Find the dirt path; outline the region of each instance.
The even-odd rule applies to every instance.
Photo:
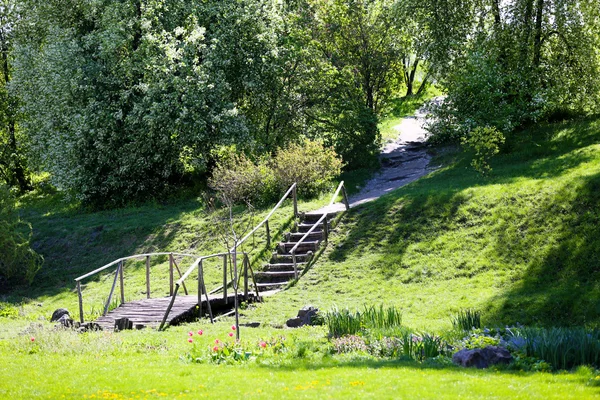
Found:
[[[353,207],[374,200],[391,191],[412,182],[434,170],[430,165],[431,156],[427,152],[425,145],[426,132],[422,127],[426,113],[426,105],[416,112],[414,116],[404,118],[400,124],[393,128],[398,131],[398,138],[393,142],[386,145],[380,156],[382,168],[371,178],[359,192],[349,198],[350,206]]]

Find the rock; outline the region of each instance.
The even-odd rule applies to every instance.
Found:
[[[297,317],[289,319],[286,323],[287,326],[293,328],[300,327],[306,325],[311,325],[313,318],[317,317],[318,309],[315,307],[309,306],[305,306],[298,312]]]
[[[487,368],[492,365],[501,364],[508,364],[512,360],[512,356],[508,350],[502,347],[494,346],[490,346],[482,349],[463,349],[453,355],[452,361],[456,364],[466,367]]]
[[[55,322],[57,321],[64,315],[70,316],[68,309],[60,308],[53,312],[51,319],[51,322]]]
[[[90,323],[86,323],[80,324],[78,329],[76,330],[80,333],[81,333],[89,331],[101,331],[102,329],[100,325],[96,323],[92,322],[88,322]]]
[[[250,322],[248,323],[243,323],[239,325],[252,328],[256,328],[259,327],[261,323],[259,322]]]
[[[66,314],[64,314],[56,321],[60,324],[57,324],[57,327],[72,328],[74,324],[74,322],[72,318],[71,319],[68,313]]]
[[[115,321],[115,325],[114,329],[116,332],[120,331],[133,329],[133,321],[132,321],[125,317],[125,318],[116,319]]]

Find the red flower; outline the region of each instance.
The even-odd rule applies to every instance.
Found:
[[[215,344],[219,344],[220,343],[219,339],[215,339]]]
[[[235,331],[236,330],[236,326],[234,324],[233,326],[232,324],[231,329]]]
[[[30,342],[32,342],[36,341],[35,340],[34,336],[33,338],[32,336],[30,340],[32,341]]]
[[[197,334],[200,335],[204,334],[203,333],[203,330],[198,330]]]
[[[218,346],[214,346],[213,349],[214,352],[218,352],[219,349]]]
[[[267,343],[263,341],[262,340],[259,344],[260,347],[265,348],[266,348],[267,344]]]
[[[194,333],[191,331],[189,332],[188,333],[188,334],[190,337],[193,336]]]
[[[191,343],[193,342],[193,339],[192,338],[188,338],[188,342]]]
[[[229,335],[231,337],[233,337],[234,333],[233,335],[233,332],[229,332],[228,336]]]

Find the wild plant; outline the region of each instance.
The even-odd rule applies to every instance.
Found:
[[[452,317],[452,324],[455,329],[459,330],[468,331],[472,329],[481,329],[481,312],[473,309],[464,309],[459,311],[456,315]]]

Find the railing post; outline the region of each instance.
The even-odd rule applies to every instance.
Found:
[[[81,286],[80,281],[77,281],[77,288],[79,305],[80,323],[84,324],[83,308],[82,297]]]
[[[146,282],[147,296],[148,300],[151,296],[150,291],[150,256],[146,256]]]
[[[327,214],[325,214],[325,217],[323,222],[324,236],[324,241],[327,242],[328,242],[328,238],[329,232],[328,233],[329,228],[328,225],[328,221]]]
[[[160,326],[159,327],[159,331],[163,329],[169,314],[173,306],[177,293],[179,289],[179,285],[177,284],[175,288],[174,292],[172,296],[168,307],[165,313],[162,321]]]
[[[298,279],[297,263],[295,251],[296,250],[292,251],[292,257],[294,272],[295,275],[295,279]]]
[[[223,257],[223,295],[224,303],[226,304],[228,303],[227,290],[227,274],[228,256],[226,253]]]
[[[203,275],[203,268],[202,266],[203,262],[201,258],[198,264],[198,298],[199,314],[199,318],[202,314],[202,300],[203,288],[202,284],[203,282],[203,278],[202,273]]]
[[[244,254],[244,298],[246,302],[248,299],[248,271],[249,259],[247,254]]]
[[[115,272],[115,276],[113,282],[107,301],[105,305],[104,311],[103,315],[106,316],[108,312],[108,310],[116,285],[121,265],[119,265],[119,266]]]
[[[214,319],[210,302],[203,277],[203,267],[201,262],[199,266],[200,277],[199,284],[202,288],[198,290],[201,291],[205,294],[205,298],[207,303],[207,308],[211,322],[212,323],[214,323]]]
[[[171,252],[169,255],[169,295],[173,297],[174,289],[174,280],[173,261],[173,255]]]
[[[124,289],[124,278],[123,273],[124,261],[123,259],[120,263],[119,269],[120,289],[120,294],[121,304],[124,304],[125,302]]]
[[[265,223],[266,228],[267,240],[267,247],[270,247],[271,245],[271,239],[269,223],[268,219]]]
[[[345,187],[345,185],[343,185],[342,188],[343,199],[345,206],[346,210],[349,210],[350,207],[348,198],[347,193]]]
[[[294,216],[295,218],[298,216],[297,197],[297,187],[295,183],[294,186],[292,193],[293,199]]]

